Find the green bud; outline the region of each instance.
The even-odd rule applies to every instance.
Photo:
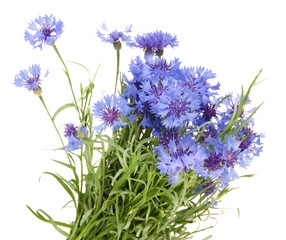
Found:
[[[34,94],[40,96],[41,96],[42,92],[42,91],[41,87],[39,87],[35,90],[33,90]]]
[[[157,56],[160,57],[163,55],[164,51],[163,49],[161,50],[157,50],[156,53]]]
[[[122,47],[122,45],[120,41],[117,41],[113,43],[114,49],[118,51],[120,51],[120,50]]]
[[[84,138],[84,134],[80,131],[78,131],[77,138],[79,139],[83,139]]]

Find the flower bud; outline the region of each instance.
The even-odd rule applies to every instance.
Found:
[[[84,135],[82,131],[79,131],[77,135],[78,140],[79,139],[83,139],[84,137]]]
[[[33,90],[34,94],[40,96],[41,96],[42,92],[42,88],[40,87],[36,88],[38,89]]]
[[[120,50],[122,46],[121,42],[119,41],[115,41],[113,44],[115,50],[120,51]]]
[[[156,52],[156,54],[159,58],[160,57],[163,55],[164,51],[163,49],[161,50],[159,48]]]

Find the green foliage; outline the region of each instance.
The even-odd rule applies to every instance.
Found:
[[[111,137],[99,133],[95,135],[91,128],[93,123],[90,111],[90,106],[96,73],[91,80],[88,69],[79,63],[73,62],[87,71],[89,78],[88,84],[85,88],[80,84],[80,98],[76,101],[67,67],[63,61],[55,45],[52,45],[64,66],[64,71],[67,76],[73,97],[75,103],[67,103],[62,106],[51,116],[48,111],[42,97],[40,97],[59,136],[61,138],[54,121],[58,114],[73,106],[76,111],[81,125],[88,127],[89,133],[82,139],[84,145],[78,154],[66,152],[68,162],[52,160],[72,172],[73,178],[68,180],[58,174],[44,172],[56,180],[70,197],[70,201],[66,205],[73,204],[76,212],[74,221],[69,224],[56,221],[43,210],[33,211],[29,206],[28,208],[37,218],[52,225],[55,229],[69,240],[93,240],[146,239],[150,240],[189,239],[197,232],[204,230],[202,229],[189,232],[187,226],[213,215],[213,205],[225,194],[229,192],[229,188],[219,189],[219,181],[209,186],[217,185],[216,191],[210,195],[205,194],[208,188],[197,190],[202,186],[207,183],[191,170],[185,174],[179,182],[173,186],[168,181],[167,176],[160,174],[156,166],[157,160],[152,147],[158,144],[157,139],[152,137],[150,130],[142,129],[136,121],[128,126],[115,131]],[[251,89],[256,83],[261,70],[246,93],[242,90],[240,103],[235,105],[233,115],[222,135],[238,132],[258,108],[244,121],[240,120],[240,115],[248,98]],[[95,159],[95,152],[101,153],[101,157],[98,165]],[[119,73],[119,52],[118,56],[116,81]],[[208,124],[215,124],[207,121],[201,128]],[[250,177],[250,174],[243,177]],[[226,96],[223,100],[231,96]]]
[[[39,219],[50,223],[69,240],[117,239],[187,239],[192,237],[192,233],[187,231],[186,226],[200,219],[204,216],[210,214],[212,204],[220,198],[226,191],[206,197],[204,193],[207,189],[198,193],[196,191],[203,183],[193,171],[188,172],[178,184],[171,186],[166,176],[160,174],[156,166],[156,159],[153,152],[152,147],[156,143],[156,139],[151,137],[143,138],[145,132],[135,124],[120,131],[115,131],[112,139],[105,135],[96,135],[95,140],[86,139],[85,148],[79,160],[86,160],[87,171],[82,177],[82,183],[76,179],[66,180],[58,174],[46,173],[55,178],[69,195],[76,208],[76,219],[70,224],[63,224],[55,221],[41,210],[36,213],[31,210]],[[92,158],[94,150],[101,152],[102,156],[99,166],[95,167]],[[74,172],[75,166],[54,160]],[[60,227],[68,227],[70,231],[69,235]],[[78,189],[81,184],[85,184],[83,189]],[[123,141],[128,138],[131,141]],[[107,142],[109,147],[105,148]],[[77,202],[74,200],[77,195]],[[43,218],[42,213],[47,217]]]

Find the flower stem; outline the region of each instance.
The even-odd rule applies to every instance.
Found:
[[[58,56],[63,65],[65,69],[64,71],[67,76],[69,83],[69,84],[72,94],[76,107],[76,109],[78,113],[80,120],[81,123],[81,118],[79,109],[76,98],[74,92],[72,84],[68,71],[67,67],[60,54],[54,42],[53,45],[52,43],[53,48]]]
[[[174,217],[178,210],[181,206],[185,197],[189,182],[188,184],[188,177],[186,173],[184,171],[184,184],[181,194],[180,200],[176,208],[173,212],[171,216],[159,230],[158,232],[162,231],[163,230],[167,227],[170,222],[174,220]]]
[[[70,156],[69,155],[65,149],[65,146],[62,138],[55,124],[53,119],[50,114],[48,109],[47,108],[47,107],[42,96],[40,94],[39,98],[43,105],[53,125],[59,137],[63,147],[63,151],[64,150],[69,161],[70,165],[72,165]],[[77,177],[77,175],[75,171],[73,171],[74,172],[75,180]]]
[[[117,50],[117,67],[116,76],[116,80],[114,94],[116,94],[117,85],[118,81],[119,72],[120,58],[120,50]]]
[[[63,146],[64,148],[64,143],[60,134],[55,124],[53,119],[50,114],[44,101],[42,96],[40,95],[39,97],[41,102],[42,102],[43,105],[50,119],[51,120],[54,127],[60,139]]]

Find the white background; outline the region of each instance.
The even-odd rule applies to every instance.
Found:
[[[165,56],[169,58],[178,57],[184,66],[203,66],[213,70],[221,84],[221,94],[233,91],[238,94],[242,84],[247,87],[262,67],[264,70],[259,80],[266,80],[254,88],[251,97],[255,107],[264,100],[264,104],[256,115],[256,131],[266,133],[264,153],[252,162],[251,167],[243,174],[256,173],[253,179],[241,179],[232,186],[241,186],[227,195],[218,207],[224,208],[225,214],[219,216],[216,228],[198,235],[193,239],[200,239],[212,234],[214,240],[262,239],[285,239],[285,169],[286,165],[285,148],[285,110],[286,18],[284,2],[276,0],[257,0],[223,1],[219,0],[181,1],[149,1],[95,1],[23,0],[2,2],[0,10],[0,47],[1,71],[0,80],[1,132],[0,203],[1,239],[10,240],[18,239],[41,240],[61,240],[65,239],[49,225],[38,220],[26,208],[27,203],[34,209],[42,208],[56,219],[66,221],[72,220],[73,210],[60,210],[68,199],[67,194],[62,191],[56,181],[50,177],[41,173],[45,171],[60,172],[64,170],[51,161],[52,157],[61,160],[62,155],[57,152],[44,150],[59,147],[60,143],[52,126],[38,98],[24,89],[16,88],[13,84],[15,74],[35,63],[41,64],[42,68],[50,70],[50,76],[43,81],[43,96],[52,113],[62,104],[71,100],[67,80],[62,71],[62,67],[51,47],[45,46],[43,50],[33,49],[28,42],[24,42],[24,34],[29,22],[40,15],[53,14],[64,22],[64,32],[57,45],[64,59],[80,62],[89,68],[92,75],[100,63],[101,67],[95,82],[95,100],[101,98],[103,91],[111,93],[114,85],[115,71],[115,52],[110,45],[100,42],[95,33],[103,21],[113,30],[112,26],[122,29],[128,24],[133,24],[134,34],[158,30],[166,31],[177,35],[180,44],[176,49],[167,48]],[[81,81],[86,83],[87,73],[79,67],[68,63],[75,89]],[[131,58],[137,56],[142,51],[122,48],[121,71],[126,72]],[[69,122],[77,123],[74,119],[60,114],[57,123],[63,132],[63,124]],[[240,218],[237,217],[237,207],[240,211]]]

